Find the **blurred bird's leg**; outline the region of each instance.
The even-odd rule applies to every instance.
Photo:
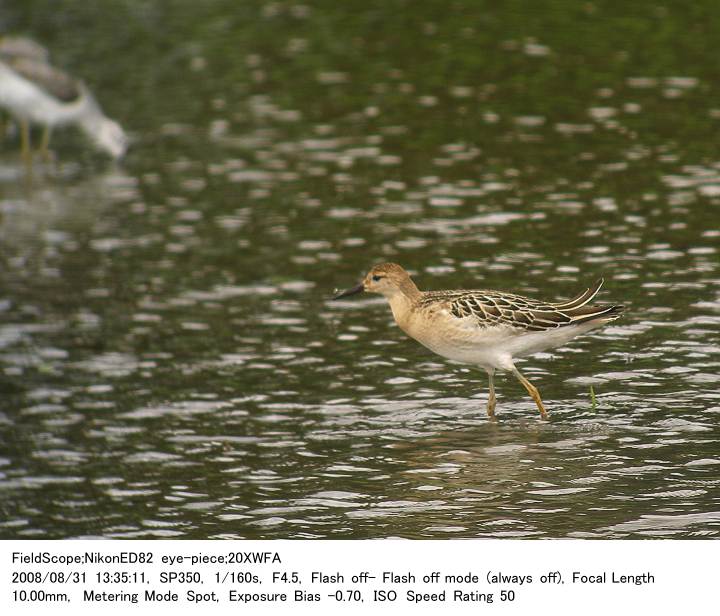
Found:
[[[44,162],[50,162],[51,157],[50,156],[49,146],[52,130],[52,128],[48,125],[46,125],[43,130],[41,141],[39,149],[39,153],[41,157]]]
[[[20,122],[21,150],[21,157],[26,168],[28,175],[32,174],[32,157],[30,139],[30,129],[29,122],[23,118]]]

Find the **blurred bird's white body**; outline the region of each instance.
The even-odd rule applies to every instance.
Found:
[[[4,63],[0,61],[0,104],[18,119],[24,119],[33,124],[47,125],[53,127],[76,122],[90,112],[87,98],[83,96],[76,100],[68,103],[61,102],[27,79],[19,75]]]

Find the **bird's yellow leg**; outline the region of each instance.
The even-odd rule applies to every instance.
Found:
[[[496,399],[494,383],[494,371],[492,372],[488,372],[489,380],[489,396],[488,400],[487,413],[490,418],[494,420],[496,419],[495,412],[496,403]]]
[[[512,372],[520,382],[521,382],[535,402],[543,419],[548,419],[548,413],[544,406],[538,389],[523,376],[517,368],[513,368]]]
[[[21,148],[21,157],[25,165],[27,171],[30,173],[32,169],[32,157],[30,139],[30,128],[28,120],[20,120]]]
[[[46,125],[43,130],[42,137],[39,149],[39,153],[41,157],[45,162],[49,162],[50,159],[49,146],[51,135],[52,130],[50,126]]]

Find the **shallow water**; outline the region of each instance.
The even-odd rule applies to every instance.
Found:
[[[641,2],[645,9],[551,1],[526,14],[515,2],[386,6],[245,2],[177,3],[165,15],[140,3],[119,3],[110,21],[75,3],[49,12],[44,1],[1,10],[0,25],[32,34],[53,49],[58,62],[84,76],[109,114],[123,122],[135,141],[128,158],[117,166],[98,160],[71,130],[55,137],[56,164],[37,168],[31,187],[24,182],[10,133],[0,159],[0,537],[115,537],[250,538],[497,537],[714,537],[720,533],[720,161],[714,137],[720,116],[713,44],[720,33],[705,13],[713,3],[673,9]],[[511,378],[498,378],[498,424],[486,419],[487,378],[479,369],[445,362],[403,336],[382,300],[366,296],[330,303],[334,288],[354,285],[371,265],[384,259],[403,263],[423,289],[497,288],[551,300],[570,297],[604,275],[603,301],[627,304],[628,314],[610,326],[523,363],[523,371],[541,390],[552,417],[544,423],[522,388]]]

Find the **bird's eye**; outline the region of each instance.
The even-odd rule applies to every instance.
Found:
[[[376,282],[380,281],[385,276],[377,275],[373,275],[372,278],[373,281]]]

